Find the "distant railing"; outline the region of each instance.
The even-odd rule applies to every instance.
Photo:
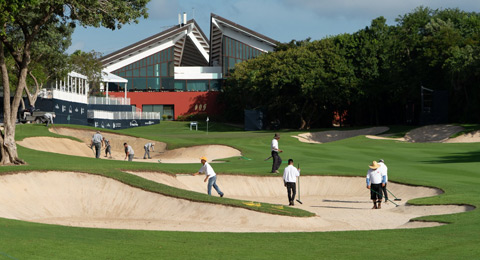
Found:
[[[156,119],[160,120],[161,118],[160,113],[158,112],[127,112],[123,111],[119,112],[114,112],[98,110],[88,110],[87,113],[87,117],[89,118],[100,119],[121,120],[143,119],[153,120]]]
[[[88,98],[88,100],[89,104],[114,105],[130,105],[130,98],[126,98],[110,97],[96,97],[92,96]]]
[[[37,96],[46,99],[56,99],[73,102],[82,103],[86,104],[87,102],[87,96],[82,94],[80,94],[73,92],[63,91],[65,90],[54,89],[42,88]]]

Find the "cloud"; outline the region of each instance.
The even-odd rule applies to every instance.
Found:
[[[178,0],[152,0],[147,5],[149,16],[148,20],[149,19],[162,20],[170,20],[177,17],[180,9]]]
[[[429,7],[433,9],[458,8],[467,11],[480,11],[480,1],[476,0],[445,0],[441,1],[435,0],[356,0],[337,0],[333,1],[329,0],[281,0],[286,7],[300,9],[309,12],[311,11],[322,17],[329,18],[364,19],[373,19],[379,16],[383,16],[392,21],[399,16],[413,11],[417,7],[422,6]]]

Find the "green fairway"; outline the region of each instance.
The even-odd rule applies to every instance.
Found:
[[[287,259],[366,259],[381,257],[393,259],[476,259],[480,253],[480,212],[476,210],[459,214],[421,217],[421,220],[446,222],[451,224],[432,228],[365,231],[295,233],[215,233],[115,230],[68,227],[42,224],[5,219],[0,219],[0,259]],[[311,175],[365,176],[368,164],[373,160],[384,158],[389,168],[389,181],[441,188],[445,193],[439,196],[411,200],[410,204],[466,204],[478,207],[480,203],[480,144],[404,143],[393,141],[367,139],[362,136],[324,144],[308,144],[291,137],[302,132],[281,130],[280,148],[285,151],[280,155],[284,161],[290,158],[301,164],[302,174]],[[272,160],[264,161],[270,154],[270,143],[274,132],[267,131],[245,132],[238,128],[217,123],[211,123],[207,135],[206,126],[200,122],[199,131],[190,131],[186,122],[163,122],[159,125],[121,130],[116,132],[168,143],[168,149],[204,144],[223,144],[239,149],[244,157],[226,159],[226,163],[215,164],[215,171],[220,174],[270,175]],[[77,171],[103,175],[143,189],[193,200],[242,206],[240,201],[219,198],[173,188],[124,173],[121,170],[160,171],[171,173],[194,173],[200,168],[200,164],[160,164],[103,160],[62,155],[36,151],[18,146],[19,154],[28,164],[23,166],[8,166],[0,168],[1,174],[20,171],[44,171],[48,170]],[[18,125],[16,140],[34,136],[56,136],[41,125]],[[289,215],[308,216],[308,212],[288,208]],[[409,127],[397,127],[388,132],[394,135],[407,131]],[[468,129],[478,129],[478,125],[473,125]],[[274,213],[265,207],[264,212]]]

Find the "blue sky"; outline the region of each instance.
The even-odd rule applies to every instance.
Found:
[[[410,12],[418,6],[426,6],[434,9],[441,8],[458,8],[465,11],[480,12],[480,0],[474,0],[202,0],[152,0],[147,6],[149,10],[149,18],[141,19],[138,24],[125,25],[122,29],[113,31],[101,28],[83,27],[77,27],[72,38],[72,45],[68,51],[70,53],[78,49],[85,51],[95,50],[105,55],[140,40],[162,31],[178,23],[178,14],[186,12],[189,19],[194,18],[207,36],[209,38],[209,20],[211,12],[281,42],[287,42],[293,39],[302,40],[309,37],[315,40],[328,36],[355,32],[369,25],[372,20],[380,16],[384,16],[389,24],[395,24],[395,19],[399,16]]]

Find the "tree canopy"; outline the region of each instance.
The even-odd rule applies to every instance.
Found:
[[[419,7],[410,13],[397,17],[395,25],[388,25],[382,16],[372,20],[371,25],[354,33],[334,36],[312,41],[309,39],[280,44],[275,51],[238,64],[226,82],[223,95],[223,101],[228,103],[227,110],[229,118],[240,120],[243,116],[243,109],[261,109],[265,111],[270,120],[280,119],[283,127],[302,128],[331,126],[335,115],[345,115],[344,122],[351,125],[368,125],[405,123],[408,112],[406,107],[416,107],[414,121],[418,122],[420,114],[420,86],[431,89],[448,91],[449,120],[453,122],[478,122],[480,118],[480,85],[480,14],[473,12],[467,12],[456,9],[435,10],[424,7]]]

